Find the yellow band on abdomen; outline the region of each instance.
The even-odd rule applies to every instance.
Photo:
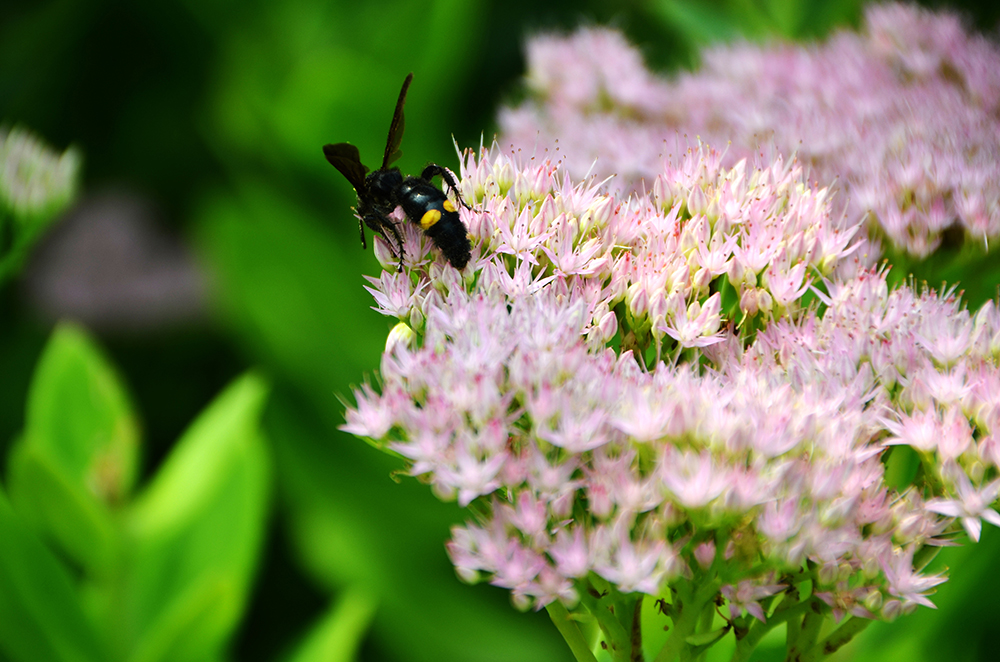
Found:
[[[421,218],[419,223],[423,230],[427,230],[438,222],[441,217],[441,211],[434,209],[429,209]]]

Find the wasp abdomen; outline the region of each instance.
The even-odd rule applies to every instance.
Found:
[[[443,192],[432,184],[420,178],[408,177],[398,189],[399,203],[410,220],[419,225],[438,248],[455,268],[460,270],[465,267],[471,257],[471,248],[466,229],[460,218],[456,208]]]
[[[425,232],[446,257],[454,268],[460,270],[464,269],[471,257],[471,247],[466,228],[459,218],[458,212],[445,212],[439,222],[428,228]]]

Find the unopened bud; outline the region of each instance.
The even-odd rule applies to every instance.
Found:
[[[405,323],[401,322],[395,325],[389,333],[386,341],[385,350],[385,354],[392,354],[399,345],[406,348],[412,347],[416,338],[416,335],[410,326]]]
[[[883,597],[881,592],[873,589],[864,600],[863,604],[869,611],[877,613],[883,604]]]

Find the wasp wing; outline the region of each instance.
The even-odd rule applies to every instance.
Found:
[[[323,151],[326,158],[352,185],[360,196],[365,190],[365,180],[368,168],[361,163],[358,147],[347,143],[339,143],[337,144],[328,144],[323,147]]]
[[[391,163],[399,158],[403,154],[399,148],[401,143],[405,124],[403,109],[408,88],[412,80],[413,74],[410,72],[404,81],[398,98],[388,136],[382,167],[383,170],[387,169]]]

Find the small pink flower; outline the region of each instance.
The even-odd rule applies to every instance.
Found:
[[[1000,495],[1000,479],[996,479],[978,489],[973,486],[967,475],[952,462],[946,466],[942,472],[953,482],[957,498],[949,499],[939,497],[928,500],[924,506],[930,511],[959,519],[971,539],[978,542],[982,529],[981,518],[996,526],[1000,526],[1000,514],[990,507]]]
[[[723,337],[719,334],[721,301],[720,293],[714,293],[703,305],[697,300],[685,309],[682,302],[677,301],[680,305],[674,308],[672,315],[674,319],[674,324],[667,323],[660,326],[661,330],[677,340],[682,347],[701,347],[723,341]]]
[[[784,584],[762,584],[759,580],[750,579],[741,581],[736,585],[722,586],[721,593],[729,602],[728,607],[732,617],[737,618],[745,611],[762,622],[766,622],[766,618],[762,607],[759,601],[775,594],[786,588]],[[763,578],[763,581],[773,581],[773,577]]]
[[[911,545],[902,550],[896,550],[890,553],[886,553],[881,557],[880,561],[887,580],[889,593],[901,599],[904,606],[909,603],[918,604],[933,608],[937,607],[926,597],[930,589],[944,582],[946,578],[940,575],[921,575],[913,569],[913,555],[916,548]]]
[[[707,451],[697,454],[686,452],[675,452],[665,456],[658,470],[661,479],[675,500],[687,508],[703,508],[721,495],[728,485],[729,479],[727,473],[721,469]]]

